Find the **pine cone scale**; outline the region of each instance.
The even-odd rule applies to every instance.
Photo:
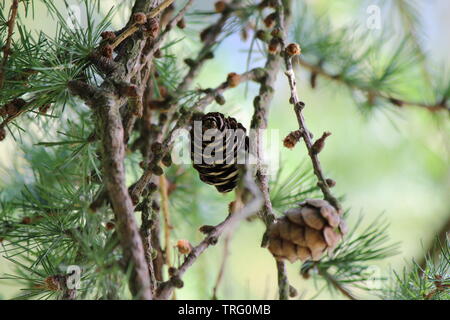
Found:
[[[284,216],[276,220],[272,225],[268,232],[269,244],[268,248],[275,258],[281,260],[287,260],[291,262],[311,260],[315,261],[320,260],[324,253],[328,251],[330,253],[336,248],[347,228],[345,223],[341,218],[338,212],[327,201],[319,199],[308,199],[297,207],[287,210]]]

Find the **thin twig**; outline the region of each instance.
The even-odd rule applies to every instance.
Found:
[[[0,90],[4,87],[5,80],[6,68],[11,51],[12,37],[13,37],[18,11],[19,0],[13,0],[10,9],[10,13],[9,18],[7,23],[8,29],[7,37],[6,42],[3,48],[3,60],[1,65],[0,74]]]
[[[253,180],[251,171],[247,168],[243,178],[243,186],[249,190],[253,198],[246,203],[242,209],[235,213],[230,215],[221,223],[213,228],[211,232],[208,233],[204,240],[194,247],[181,266],[176,271],[171,279],[161,284],[155,298],[163,300],[168,299],[186,271],[194,264],[202,253],[210,246],[216,244],[220,236],[229,230],[233,230],[234,226],[239,222],[254,214],[260,210],[264,202],[259,189]]]
[[[170,132],[167,135],[163,143],[163,149],[166,154],[170,152],[177,134],[178,130],[187,128],[190,124],[190,119],[193,113],[203,111],[206,107],[212,103],[217,95],[222,95],[226,90],[230,88],[229,83],[226,81],[214,89],[208,90],[203,97],[196,102],[190,109],[186,115],[182,115]],[[133,199],[139,199],[148,184],[153,176],[151,159],[149,159],[148,168],[144,170],[144,173],[136,183],[134,188],[132,191],[132,195]],[[241,83],[249,81],[258,81],[261,77],[261,69],[257,68],[240,75]]]
[[[177,87],[174,92],[179,93],[184,92],[190,88],[202,68],[208,59],[208,53],[210,53],[214,45],[217,44],[219,37],[228,21],[232,15],[236,7],[240,4],[241,0],[233,0],[228,6],[226,10],[222,13],[220,18],[213,24],[206,29],[209,30],[208,35],[204,40],[203,45],[195,59],[193,59],[189,65],[189,70]],[[169,106],[167,113],[168,121],[167,123],[171,123],[173,119],[174,114],[179,107],[177,103],[174,103]],[[179,21],[182,17],[180,14],[172,20],[175,23]],[[167,129],[166,126],[164,131],[165,133]],[[163,37],[164,33],[160,36]],[[165,30],[171,30],[169,28]]]
[[[222,32],[226,24],[226,23],[233,13],[236,7],[239,6],[242,1],[240,0],[232,0],[230,4],[228,4],[227,8],[221,15],[221,16],[216,23],[206,28],[209,30],[208,34],[203,43],[203,45],[199,52],[197,56],[189,67],[189,71],[178,86],[178,92],[182,92],[188,90],[191,85],[196,77],[199,73],[204,63],[208,60],[207,53],[211,52],[211,48],[216,44],[219,36]]]
[[[358,300],[353,294],[340,283],[331,275],[326,271],[324,270],[320,270],[319,268],[319,275],[320,275],[324,278],[330,283],[332,284],[335,289],[336,289],[349,299],[352,300]]]
[[[304,103],[300,101],[297,91],[297,85],[292,61],[293,55],[289,55],[286,51],[286,44],[284,39],[279,39],[281,40],[286,68],[286,75],[288,79],[290,90],[290,101],[294,106],[294,111],[296,115],[300,132],[307,148],[309,156],[313,165],[314,173],[318,180],[318,185],[322,192],[325,199],[339,211],[340,211],[341,207],[338,201],[331,192],[322,169],[320,161],[318,156],[318,152],[314,150],[311,134],[307,127],[306,122],[302,113],[304,107]]]
[[[269,179],[263,167],[262,160],[263,152],[262,129],[266,129],[268,124],[268,116],[269,108],[273,100],[274,93],[272,88],[275,86],[276,79],[281,67],[282,61],[281,57],[277,54],[273,54],[269,53],[265,67],[266,76],[261,84],[259,94],[254,101],[254,112],[251,126],[255,135],[256,147],[255,151],[257,158],[257,170],[256,179],[264,199],[264,204],[261,216],[268,230],[276,218],[274,214],[270,197],[269,184]],[[279,291],[279,300],[288,299],[289,285],[284,262],[276,261],[278,277]],[[280,1],[278,1],[275,13],[276,17],[276,28],[282,29],[287,22],[288,16],[284,16],[284,8]],[[262,245],[264,248],[267,244],[267,231],[263,238]]]
[[[116,37],[116,38],[111,45],[113,49],[117,48],[121,43],[130,37],[134,34],[140,29],[140,25],[139,25],[134,22],[132,24],[123,31],[122,31],[120,35]],[[154,18],[157,16],[174,2],[174,0],[165,0],[165,1],[152,10],[147,16],[148,19]]]
[[[220,268],[213,290],[212,300],[216,300],[218,299],[217,294],[219,288],[223,280],[228,260],[230,253],[230,248],[229,250],[231,240],[232,238],[232,232],[230,232],[225,236],[224,243],[223,252],[221,266],[220,264]]]
[[[153,262],[153,250],[157,250],[153,247],[152,238],[157,237],[152,231],[154,223],[155,223],[154,218],[153,210],[151,206],[151,200],[149,196],[142,202],[142,213],[141,217],[142,223],[141,222],[140,232],[143,242],[145,252],[145,256],[147,264],[149,271],[151,283],[151,287],[152,293],[156,288],[156,280],[157,280],[154,263]]]
[[[281,28],[281,34],[284,35],[280,39],[283,54],[286,67],[286,75],[288,79],[290,90],[290,103],[294,105],[294,111],[296,115],[301,135],[306,146],[313,166],[314,172],[318,180],[318,184],[324,196],[324,198],[340,212],[341,212],[341,205],[331,192],[322,169],[318,156],[318,152],[315,144],[313,144],[311,134],[306,125],[306,122],[302,112],[305,106],[299,99],[296,80],[292,62],[293,57],[301,53],[299,46],[296,44],[292,44],[287,47],[285,42],[286,36],[286,32],[284,28]],[[319,274],[325,278],[330,283],[343,294],[350,299],[354,300],[357,299],[331,275],[326,272],[326,270],[319,270]],[[322,139],[329,135],[327,132]],[[324,140],[322,142],[323,145]]]
[[[125,98],[117,94],[118,90],[115,84],[129,83],[132,77],[129,70],[126,66],[138,60],[141,56],[146,39],[136,39],[136,41],[129,41],[124,49],[116,56],[117,68],[100,87],[92,87],[80,81],[71,81],[69,85],[70,90],[85,100],[87,104],[92,106],[96,113],[98,124],[98,135],[101,139],[102,153],[102,160],[105,184],[118,224],[117,230],[125,260],[131,271],[131,276],[129,281],[130,289],[134,298],[143,299],[152,299],[153,295],[151,290],[149,268],[146,260],[143,242],[139,232],[134,214],[134,206],[126,186],[124,159],[125,155],[124,132],[120,109],[126,102]],[[157,6],[158,0],[136,0],[129,24],[132,24],[136,13],[149,10],[149,8]]]
[[[279,300],[289,300],[289,287],[290,289],[289,281],[287,276],[286,265],[284,261],[280,261],[276,260],[276,264],[278,273],[278,280],[279,296]]]
[[[370,90],[365,86],[363,86],[356,82],[347,82],[344,78],[339,76],[339,74],[333,74],[325,70],[322,66],[313,64],[308,62],[301,58],[298,59],[300,65],[307,69],[314,74],[321,76],[327,79],[342,83],[351,88],[365,92],[370,95],[374,97],[378,97],[384,99],[388,101],[394,105],[400,107],[406,106],[411,107],[417,107],[425,109],[434,112],[442,110],[450,111],[450,106],[446,105],[446,101],[438,101],[437,103],[431,104],[405,100],[404,99],[396,98],[379,91]]]
[[[27,112],[30,107],[35,101],[33,100],[28,102],[27,103],[27,104],[23,106],[13,115],[9,116],[3,120],[0,124],[0,129],[4,128],[13,121],[18,118],[22,115]]]
[[[153,56],[159,47],[164,41],[169,33],[179,21],[183,19],[187,11],[193,3],[194,0],[189,0],[186,4],[177,14],[167,25],[164,31],[159,34],[159,35],[153,42],[143,58],[144,63],[142,63],[142,69],[147,63]],[[181,88],[177,88],[176,92],[181,92]],[[135,71],[140,73],[141,69]]]
[[[154,18],[171,5],[175,0],[165,0],[165,1],[150,11],[151,12],[147,15],[148,17],[149,18]]]
[[[165,247],[164,252],[165,250],[165,262],[170,269],[171,265],[171,246],[170,242],[171,234],[172,227],[169,207],[169,201],[168,192],[167,179],[163,174],[160,178],[160,187],[159,187],[161,198],[162,206],[162,210],[164,221],[164,229]]]

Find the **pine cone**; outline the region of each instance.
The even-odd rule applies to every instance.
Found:
[[[215,112],[206,114],[201,117],[194,120],[191,132],[191,158],[194,163],[194,167],[199,173],[201,180],[207,184],[214,185],[219,192],[224,193],[230,192],[236,187],[239,177],[238,154],[241,150],[248,150],[248,138],[246,135],[246,129],[235,119],[231,117],[226,118],[222,113]]]
[[[276,220],[269,230],[269,250],[276,258],[281,260],[286,259],[292,263],[299,259],[303,261],[309,260],[318,261],[326,250],[331,253],[347,231],[346,224],[334,207],[330,205],[327,201],[318,199],[310,199],[299,204],[299,207],[293,208],[286,211],[284,216]]]

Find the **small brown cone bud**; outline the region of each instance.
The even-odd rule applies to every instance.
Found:
[[[44,105],[40,107],[39,108],[39,112],[42,114],[47,114],[50,108],[51,108],[51,104],[48,104]]]
[[[153,165],[151,169],[152,173],[157,176],[162,176],[164,174],[164,170],[159,166],[157,165]]]
[[[103,45],[101,49],[101,55],[109,59],[112,59],[113,57],[113,52],[114,50],[112,46],[108,45]]]
[[[301,131],[299,130],[291,132],[284,140],[283,143],[285,147],[289,149],[293,149],[300,140],[302,136]]]
[[[393,104],[398,107],[402,107],[404,104],[404,102],[398,99],[392,98],[390,98],[389,101]]]
[[[276,13],[273,13],[269,15],[264,19],[264,23],[267,28],[269,28],[269,29],[274,27],[276,19]]]
[[[22,224],[27,225],[31,224],[32,223],[32,219],[29,217],[24,217],[21,222]]]
[[[212,29],[213,28],[209,27],[205,29],[200,33],[200,38],[202,42],[205,42],[206,40],[209,36]]]
[[[334,179],[327,178],[329,179],[326,179],[327,186],[330,188],[332,188],[336,186],[336,181],[332,180]]]
[[[162,85],[159,85],[158,88],[159,93],[162,98],[165,99],[169,97],[169,90],[167,89],[168,88]]]
[[[187,64],[185,65],[187,65],[192,68],[196,66],[198,64],[192,59],[188,58],[183,61]]]
[[[256,38],[264,42],[268,42],[269,41],[269,37],[268,33],[264,30],[258,30],[255,35]]]
[[[182,19],[178,21],[177,26],[177,27],[181,29],[185,29],[186,27],[186,23],[184,18],[182,18]]]
[[[322,137],[317,140],[312,147],[312,150],[314,154],[319,154],[323,149],[324,148],[326,139],[330,136],[331,136],[331,133],[329,132],[325,132],[322,136]]]
[[[140,12],[134,14],[133,19],[134,23],[138,25],[142,25],[146,23],[147,21],[147,17],[144,13]]]
[[[163,150],[163,146],[162,143],[158,142],[156,142],[151,145],[151,149],[152,153],[157,154],[161,154],[162,150]]]
[[[155,183],[150,183],[147,188],[148,192],[151,194],[155,192],[157,192],[155,191],[159,188],[158,187]]]
[[[3,117],[4,118],[8,116],[7,109],[6,111],[6,106],[4,106],[0,108],[0,117]]]
[[[204,56],[205,59],[209,60],[214,59],[214,53],[210,51],[211,52],[206,53]]]
[[[278,28],[274,28],[271,33],[271,35],[272,37],[281,38],[283,37],[283,33],[281,29],[277,27]]]
[[[160,30],[158,20],[154,18],[151,18],[147,20],[146,26],[147,32],[150,37],[155,38],[156,38]]]
[[[6,130],[4,128],[0,128],[0,141],[1,141],[5,140],[6,136]]]
[[[163,54],[162,56],[162,51],[159,49],[158,49],[154,52],[154,56],[157,60],[158,59],[162,58]]]
[[[267,3],[270,1],[266,0],[262,0],[258,5],[257,7],[261,10],[266,8],[266,6],[267,8],[269,4]]]
[[[207,235],[214,231],[216,228],[213,226],[205,225],[201,227],[200,226],[199,231],[202,233]]]
[[[241,80],[241,76],[239,74],[232,72],[234,73],[229,73],[227,79],[228,86],[231,88],[235,88],[236,87],[240,84]]]
[[[110,220],[107,224],[106,222],[106,227],[105,225],[106,230],[111,231],[115,229],[115,223],[111,221]]]
[[[240,35],[243,42],[244,40],[244,42],[248,40],[249,37],[247,28],[243,28],[240,33]]]
[[[45,288],[50,291],[59,291],[61,288],[59,278],[58,276],[49,276],[44,280],[45,284]]]
[[[19,110],[18,106],[13,103],[9,103],[5,105],[4,108],[8,116],[12,116],[16,115],[19,111]]]
[[[133,84],[126,84],[128,85],[124,85],[119,88],[119,91],[121,95],[131,98],[135,98],[139,96],[139,90],[137,86]]]
[[[172,277],[176,275],[177,273],[177,269],[174,267],[169,267],[168,269],[168,273],[170,277]]]
[[[225,1],[217,1],[215,4],[215,10],[217,13],[221,13],[224,12],[227,7],[227,5]]]
[[[277,54],[279,49],[280,43],[278,38],[272,38],[269,43],[268,48],[269,53],[273,55]]]
[[[286,47],[286,51],[285,49],[287,55],[290,56],[300,55],[301,53],[301,49],[299,45],[295,43],[291,43]]]
[[[326,252],[332,252],[340,241],[346,229],[345,223],[341,218],[335,208],[330,205],[327,201],[319,199],[310,199],[285,212],[285,216],[277,219],[271,226],[268,233],[269,243],[268,249],[273,254],[276,259],[285,260],[292,262],[299,260],[303,261],[310,260],[316,261],[321,259],[322,255]]]
[[[13,104],[17,106],[18,109],[21,109],[27,104],[25,100],[18,98],[20,99],[14,99],[12,102]]]
[[[178,241],[176,246],[179,252],[179,253],[184,255],[188,254],[192,251],[192,247],[189,241],[187,240],[178,240]]]
[[[289,288],[289,297],[292,298],[296,298],[294,297],[298,296],[298,291],[294,287],[290,285]]]
[[[220,104],[218,105],[223,105],[227,102],[226,101],[224,96],[219,94],[220,95],[216,95],[215,98],[216,103]]]
[[[174,287],[178,289],[180,289],[184,287],[184,283],[179,276],[175,276],[170,279],[170,280]]]
[[[162,158],[162,162],[164,166],[169,167],[173,164],[172,158],[170,154],[168,154],[166,155]]]
[[[114,41],[112,40],[116,39],[116,34],[114,32],[110,31],[104,31],[103,33],[102,31],[101,37],[105,40],[110,41]]]

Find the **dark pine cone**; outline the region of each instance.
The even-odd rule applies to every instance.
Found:
[[[191,136],[191,158],[194,164],[194,168],[199,172],[200,179],[207,184],[214,185],[220,193],[225,193],[230,192],[236,187],[239,177],[239,165],[244,163],[238,155],[240,151],[244,151],[248,150],[248,138],[246,135],[246,129],[235,118],[227,117],[220,113],[214,112],[195,118],[192,125]]]

